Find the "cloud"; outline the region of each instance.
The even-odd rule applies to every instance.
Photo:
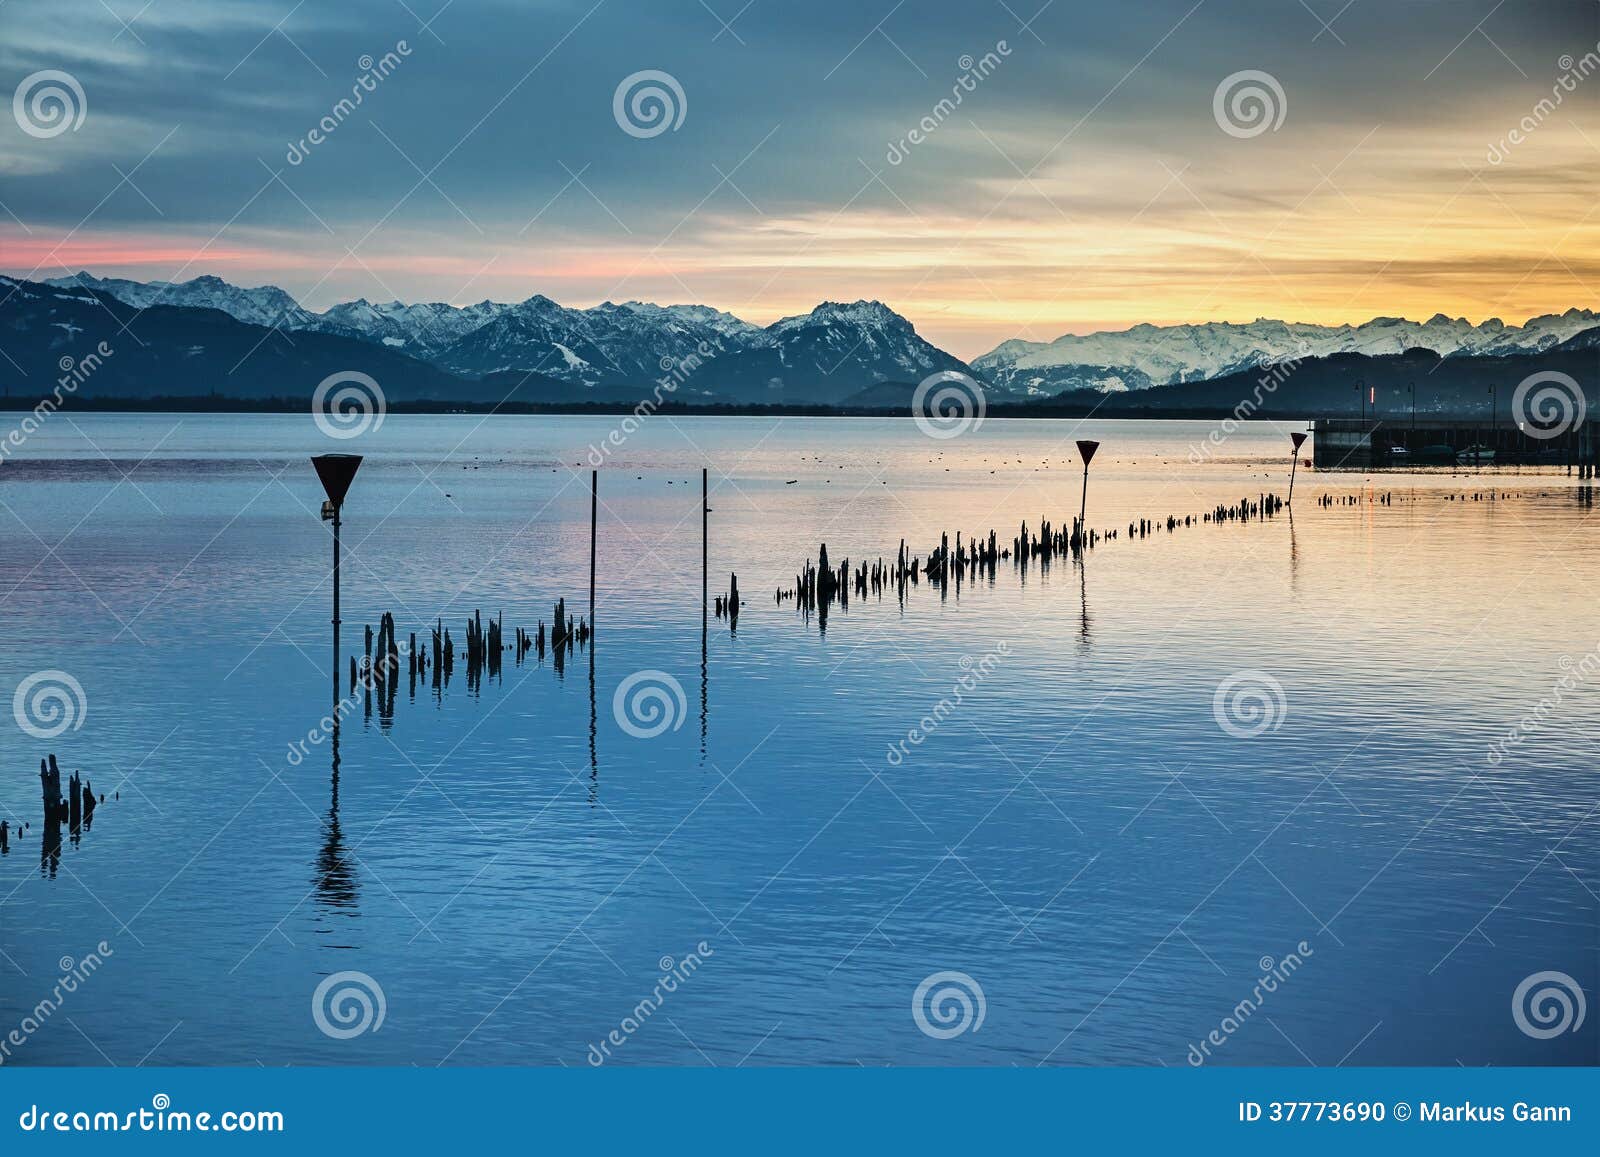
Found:
[[[1406,311],[1520,315],[1594,301],[1589,266],[1572,255],[1597,248],[1585,198],[1599,134],[1595,100],[1574,100],[1502,165],[1486,166],[1485,150],[1551,89],[1560,55],[1594,48],[1593,6],[1556,3],[1470,15],[1456,6],[1352,5],[1327,28],[1305,6],[1262,0],[1161,0],[1121,7],[1055,0],[1030,25],[999,3],[751,5],[673,6],[626,0],[408,7],[381,0],[337,5],[158,3],[123,28],[97,0],[0,8],[0,62],[13,79],[45,66],[75,70],[90,100],[84,129],[42,142],[0,123],[6,208],[49,248],[69,231],[130,263],[104,272],[150,276],[159,256],[214,241],[191,271],[283,282],[318,306],[354,295],[518,299],[538,291],[579,305],[611,296],[703,301],[765,320],[827,298],[881,297],[911,315],[931,337],[971,354],[1021,331],[1035,337],[1104,324],[1280,314],[1327,321]],[[1271,72],[1287,96],[1282,127],[1248,140],[1226,135],[1213,119],[1212,96],[1221,78],[1248,68]],[[687,96],[683,126],[647,140],[623,132],[613,119],[612,94],[622,77],[647,68],[672,73]],[[411,52],[296,165],[285,157],[360,84],[364,61],[404,42]],[[1004,58],[969,89],[961,78],[1004,40]],[[894,165],[886,153],[929,119],[937,124]]]

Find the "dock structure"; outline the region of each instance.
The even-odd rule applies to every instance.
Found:
[[[1449,465],[1530,465],[1564,468],[1582,478],[1593,478],[1600,461],[1600,421],[1590,419],[1546,437],[1503,418],[1497,424],[1484,417],[1410,417],[1404,415],[1374,419],[1323,418],[1312,420],[1313,464],[1320,470]]]

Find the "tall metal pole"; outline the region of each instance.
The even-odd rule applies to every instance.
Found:
[[[702,472],[702,617],[700,703],[700,751],[703,762],[706,757],[708,724],[708,623],[707,615],[708,581],[708,468],[703,467]]]
[[[589,624],[591,635],[590,645],[592,654],[595,626],[595,589],[598,483],[598,470],[591,470],[591,523],[589,585]]]
[[[1083,474],[1082,497],[1081,501],[1079,525],[1080,533],[1086,539],[1087,535],[1086,524],[1086,504],[1089,469],[1089,463],[1085,460]]]
[[[332,628],[332,679],[333,697],[336,708],[339,700],[340,658],[340,636],[341,614],[340,609],[341,531],[341,505],[335,504],[333,510],[333,599]],[[335,769],[337,769],[337,742],[335,738]],[[337,719],[337,709],[334,714]]]
[[[703,633],[705,628],[708,596],[708,468],[703,467],[702,472],[702,617]]]
[[[1084,475],[1078,527],[1079,541],[1082,548],[1087,551],[1089,541],[1086,520],[1086,510],[1088,475],[1090,463],[1100,443],[1093,440],[1077,440],[1077,447],[1084,465]]]
[[[341,545],[342,507],[343,501],[362,461],[362,456],[347,454],[312,455],[311,461],[327,496],[321,510],[322,520],[333,522],[333,612],[332,616],[333,650],[333,666],[332,679],[335,708],[338,704],[341,609],[340,603],[342,550]]]
[[[1293,490],[1298,463],[1299,451],[1306,438],[1305,432],[1291,432],[1292,448],[1292,455],[1291,478],[1287,503],[1292,509]]]

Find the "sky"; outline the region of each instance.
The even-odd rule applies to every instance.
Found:
[[[519,300],[539,292],[573,307],[620,300],[707,303],[759,324],[807,311],[822,300],[882,299],[939,346],[970,359],[1002,342],[1151,324],[1270,318],[1338,324],[1385,316],[1526,317],[1600,303],[1600,2],[1593,0],[959,0],[859,0],[797,4],[774,0],[235,0],[11,0],[0,7],[0,78],[14,94],[12,118],[0,118],[0,269],[36,278],[78,271],[148,280],[214,274],[243,285],[278,284],[316,310],[344,300]],[[73,107],[64,123],[27,99],[54,82]],[[639,104],[628,96],[653,86],[672,108]]]

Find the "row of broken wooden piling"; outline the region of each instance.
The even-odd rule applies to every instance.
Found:
[[[106,802],[104,794],[96,795],[89,780],[83,778],[81,770],[74,771],[68,778],[63,792],[62,772],[53,753],[41,759],[40,774],[43,820],[41,827],[41,872],[54,878],[59,867],[63,824],[67,827],[70,840],[76,846],[81,840],[82,833],[90,829],[96,809]],[[25,821],[14,828],[9,820],[0,819],[0,855],[9,855],[12,838],[20,839],[33,826]]]
[[[958,530],[953,546],[947,531],[925,556],[909,549],[903,538],[892,561],[880,557],[853,566],[848,558],[835,567],[829,560],[826,543],[820,545],[816,560],[806,559],[792,586],[775,590],[775,603],[792,600],[804,615],[816,614],[823,630],[831,605],[847,609],[851,597],[882,596],[891,589],[903,604],[909,589],[925,582],[943,592],[982,577],[994,580],[1001,561],[1008,561],[1023,575],[1030,562],[1037,561],[1045,571],[1056,558],[1081,559],[1087,551],[1123,535],[1120,527],[1102,531],[1086,527],[1078,516],[1060,524],[1041,517],[1036,534],[1025,521],[1006,547],[992,528],[986,536],[964,536]],[[1233,523],[1272,518],[1287,508],[1284,499],[1272,493],[1262,492],[1233,503],[1221,503],[1199,515],[1169,515],[1163,520],[1140,518],[1128,523],[1126,537],[1134,540],[1195,525]]]
[[[1361,494],[1339,495],[1326,494],[1319,496],[1317,504],[1324,508],[1342,505],[1360,505],[1365,497]],[[1392,505],[1392,493],[1387,492],[1371,496],[1370,503],[1378,505]],[[1447,500],[1451,497],[1447,495]]]
[[[539,663],[549,657],[558,674],[564,673],[566,658],[575,650],[590,645],[593,628],[583,617],[569,615],[563,598],[555,603],[549,626],[541,619],[533,632],[516,626],[510,643],[505,640],[502,614],[485,621],[480,610],[467,619],[460,644],[440,617],[431,629],[431,647],[419,647],[416,632],[410,632],[405,643],[399,641],[393,614],[385,612],[380,617],[376,634],[370,625],[365,627],[364,654],[349,658],[349,690],[352,696],[361,691],[369,718],[376,698],[380,722],[386,726],[392,721],[401,680],[401,666],[404,661],[409,698],[414,700],[419,682],[441,697],[461,663],[469,691],[478,691],[486,679],[501,679],[507,654],[520,667],[531,653]]]

